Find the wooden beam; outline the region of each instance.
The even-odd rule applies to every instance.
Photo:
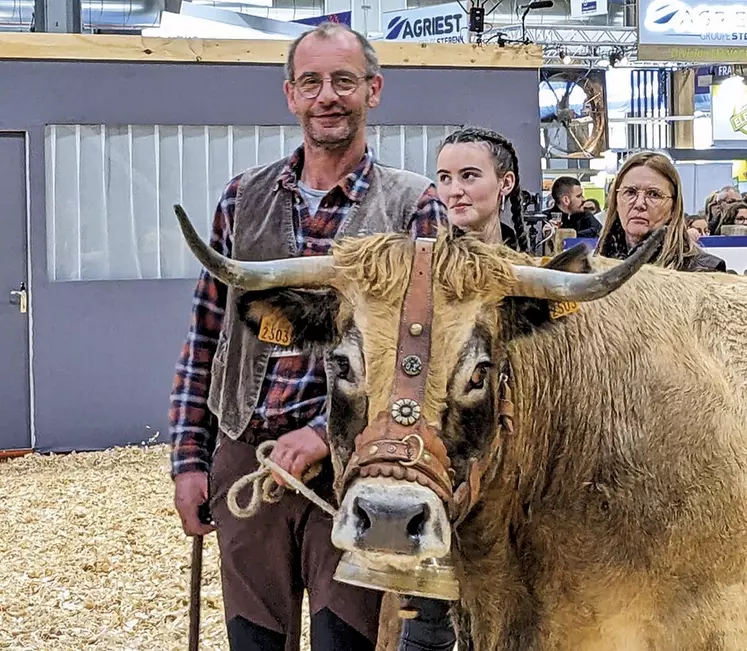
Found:
[[[672,78],[672,109],[675,116],[693,116],[695,108],[695,82],[696,70],[692,69],[676,70]],[[676,121],[674,125],[674,146],[679,149],[694,149],[694,123],[690,121]]]
[[[136,35],[48,34],[34,33],[0,33],[0,59],[104,61],[284,64],[289,42],[274,40],[225,40],[148,38]],[[382,65],[387,67],[506,68],[539,68],[542,64],[542,46],[508,46],[501,48],[494,45],[417,43],[386,41],[374,41],[374,45]]]
[[[0,460],[5,460],[24,456],[33,452],[33,449],[11,449],[9,450],[0,450]]]

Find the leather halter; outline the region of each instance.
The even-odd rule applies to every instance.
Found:
[[[454,490],[454,472],[438,426],[426,423],[422,414],[431,352],[431,334],[433,319],[433,301],[432,262],[435,239],[418,238],[415,243],[415,250],[411,272],[401,312],[396,365],[389,410],[380,412],[355,440],[355,450],[348,463],[343,478],[343,486],[347,486],[356,477],[389,477],[418,483],[433,490],[445,504],[455,526],[461,523],[478,501],[482,481],[490,469],[501,444],[503,430],[512,431],[513,408],[509,385],[508,362],[503,364],[499,386],[499,427],[486,454],[481,459],[471,458],[466,480]]]

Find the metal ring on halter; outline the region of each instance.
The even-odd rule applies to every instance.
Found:
[[[399,463],[403,466],[409,467],[415,465],[422,459],[425,449],[425,445],[423,440],[421,436],[417,434],[409,434],[402,439],[402,443],[407,443],[411,439],[417,441],[418,445],[418,452],[412,460],[406,461],[400,460]],[[408,450],[409,452],[409,445]]]

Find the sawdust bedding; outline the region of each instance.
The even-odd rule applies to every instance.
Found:
[[[173,485],[169,475],[168,448],[163,444],[66,455],[32,455],[0,463],[0,649],[19,651],[75,651],[104,649],[108,651],[186,651],[188,644],[191,540],[183,534],[173,503]],[[213,533],[205,538],[201,608],[201,651],[227,650],[225,634],[216,539]]]

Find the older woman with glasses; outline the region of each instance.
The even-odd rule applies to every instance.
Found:
[[[693,243],[688,235],[683,206],[681,181],[677,170],[666,156],[653,152],[641,152],[632,156],[623,164],[610,191],[607,218],[597,246],[597,252],[607,257],[626,258],[642,243],[651,232],[664,225],[668,225],[668,231],[660,250],[653,263],[660,266],[683,271],[726,271],[725,261],[706,252]]]

